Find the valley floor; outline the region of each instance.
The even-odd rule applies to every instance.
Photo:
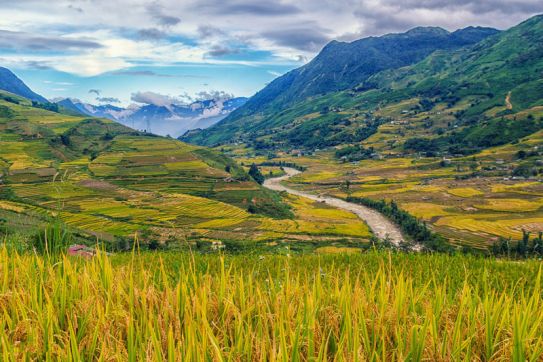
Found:
[[[409,156],[362,160],[355,162],[343,162],[334,157],[334,150],[319,151],[312,155],[297,156],[281,153],[271,160],[261,156],[250,156],[251,150],[235,148],[226,151],[240,162],[246,164],[257,163],[294,164],[304,168],[304,172],[291,177],[282,183],[289,189],[324,197],[344,199],[350,196],[378,200],[393,200],[404,210],[423,221],[434,231],[448,239],[452,244],[485,250],[502,238],[510,238],[514,241],[522,239],[524,231],[536,237],[543,229],[543,183],[540,178],[511,177],[500,171],[488,171],[484,170],[503,166],[503,160],[509,160],[516,151],[513,144],[489,149],[473,156],[451,158],[444,166],[442,158]],[[523,141],[539,145],[543,136],[541,132]]]

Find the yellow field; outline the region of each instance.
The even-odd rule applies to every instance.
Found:
[[[439,226],[446,226],[462,230],[470,231],[476,233],[483,233],[489,235],[514,238],[518,240],[522,237],[522,229],[534,231],[543,230],[543,216],[539,217],[519,219],[515,219],[505,218],[501,215],[492,215],[488,215],[470,216],[457,215],[440,218],[435,224]],[[495,218],[491,220],[488,219]]]
[[[339,255],[308,255],[304,256],[256,255],[219,256],[182,253],[100,254],[89,261],[60,256],[51,260],[31,253],[20,255],[1,247],[0,252],[0,326],[0,357],[5,361],[373,361],[540,361],[543,355],[543,337],[541,283],[541,263],[537,261],[513,262],[464,256],[370,252]],[[339,249],[320,249],[327,254]]]
[[[418,203],[403,203],[401,207],[411,214],[417,217],[422,219],[429,220],[437,216],[444,216],[452,214],[448,210],[446,212],[447,206],[428,203],[416,202]]]
[[[485,194],[481,191],[473,188],[455,188],[447,190],[448,193],[455,196],[463,197],[468,198],[470,197],[483,195]]]
[[[331,208],[326,205],[303,198],[290,195],[287,197],[294,208],[294,212],[296,216],[296,220],[277,220],[269,219],[263,220],[259,228],[263,231],[286,234],[291,233],[295,234],[349,236],[363,238],[369,238],[371,234],[367,225],[354,214],[339,209]]]
[[[488,210],[508,212],[527,212],[536,211],[543,207],[543,199],[539,199],[534,201],[530,201],[522,199],[486,199],[484,204],[479,204],[475,205],[476,208]]]

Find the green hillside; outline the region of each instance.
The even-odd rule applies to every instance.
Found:
[[[57,214],[68,224],[79,230],[112,240],[116,237],[133,237],[137,233],[153,233],[162,237],[185,235],[196,224],[221,220],[228,226],[252,217],[246,210],[251,203],[251,212],[269,217],[288,218],[293,214],[278,196],[264,189],[249,178],[245,171],[234,162],[217,152],[186,144],[175,140],[138,132],[106,119],[75,117],[32,106],[30,101],[3,91],[0,98],[0,223],[8,227],[15,221],[19,223],[24,214],[30,227]]]
[[[477,44],[456,50],[438,50],[417,64],[397,69],[385,70],[371,76],[349,90],[313,97],[296,102],[284,110],[270,110],[237,119],[230,118],[207,130],[189,135],[185,139],[194,143],[219,144],[231,142],[244,142],[258,149],[281,149],[304,148],[308,150],[361,142],[392,124],[400,122],[403,130],[391,149],[396,152],[425,151],[457,153],[472,153],[484,148],[511,142],[539,130],[541,126],[538,107],[543,105],[543,84],[541,78],[543,70],[543,16],[537,16],[509,30],[489,37]],[[427,135],[436,141],[422,140],[422,146],[415,149],[403,148],[410,134]],[[380,112],[385,109],[397,108],[397,112]],[[445,113],[452,115],[444,120]]]
[[[262,187],[249,176],[245,168],[217,151],[191,145],[169,138],[138,132],[106,119],[73,116],[46,110],[27,100],[5,92],[0,92],[0,238],[31,240],[42,237],[44,228],[57,220],[67,225],[76,239],[82,242],[99,239],[112,248],[125,249],[137,239],[142,246],[174,248],[190,246],[208,251],[216,243],[236,250],[259,245],[265,248],[282,249],[293,241],[305,241],[292,247],[299,250],[312,249],[326,245],[366,245],[371,234],[366,224],[351,213],[333,209],[326,205],[292,196],[279,195]],[[32,245],[22,241],[16,245]]]

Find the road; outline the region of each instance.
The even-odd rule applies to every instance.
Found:
[[[307,198],[316,201],[325,203],[334,207],[339,208],[354,213],[361,219],[365,221],[375,235],[380,239],[384,239],[388,237],[389,241],[398,246],[404,239],[399,228],[387,218],[378,212],[365,206],[352,203],[337,198],[326,196],[318,196],[302,191],[292,189],[283,185],[282,182],[302,172],[295,169],[284,167],[286,175],[279,177],[267,179],[264,183],[264,187],[277,191],[284,191],[291,194]]]

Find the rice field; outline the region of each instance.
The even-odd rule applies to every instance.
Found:
[[[4,361],[38,360],[177,361],[455,361],[538,361],[543,357],[543,326],[541,280],[541,264],[537,261],[513,262],[464,256],[394,254],[379,252],[330,254],[334,250],[324,250],[325,254],[287,257],[278,255],[249,256],[191,255],[183,253],[138,253],[107,256],[101,253],[88,261],[63,256],[53,262],[33,254],[20,255],[2,247],[0,252],[0,353]]]
[[[525,212],[536,211],[543,207],[543,199],[537,199],[533,201],[526,200],[522,199],[486,199],[485,202],[486,203],[475,205],[476,208],[496,211],[513,212]]]
[[[473,188],[465,187],[467,188],[455,188],[447,190],[448,193],[455,196],[463,197],[467,198],[471,197],[484,195],[485,194],[481,191]]]
[[[342,236],[353,237],[361,239],[365,242],[372,235],[367,225],[355,215],[349,212],[331,207],[311,200],[291,195],[287,197],[296,217],[292,220],[280,220],[268,219],[262,220],[259,229],[269,232],[273,232],[284,237],[288,237],[288,234],[300,234],[312,236],[326,235],[331,236]]]
[[[157,240],[163,245],[167,243],[185,246],[189,243],[198,243],[206,238],[240,243],[269,242],[291,238],[311,237],[320,242],[332,243],[344,238],[357,237],[364,240],[370,235],[366,225],[351,214],[335,213],[314,204],[308,204],[303,207],[306,216],[299,220],[291,220],[288,203],[293,201],[267,191],[247,176],[240,165],[218,153],[171,139],[136,132],[110,121],[91,118],[75,117],[32,107],[24,100],[17,104],[0,100],[1,105],[11,109],[11,116],[0,120],[0,213],[10,213],[7,219],[0,218],[2,227],[14,219],[41,220],[35,225],[34,234],[38,233],[40,225],[56,215],[75,233],[86,236],[91,243],[96,237],[115,243],[120,240],[125,245],[137,235],[143,243]],[[267,174],[282,174],[278,168],[262,169]],[[292,208],[300,211],[299,203]],[[30,231],[24,237],[33,237]]]
[[[329,195],[343,198],[349,196],[391,200],[396,201],[400,207],[426,222],[429,226],[449,239],[452,243],[478,248],[486,248],[500,237],[521,238],[523,229],[535,233],[543,230],[543,214],[542,210],[543,183],[539,181],[492,176],[480,175],[476,177],[468,177],[470,170],[468,166],[475,158],[481,167],[485,166],[491,169],[504,166],[500,163],[496,163],[494,155],[484,152],[479,155],[454,159],[458,166],[442,167],[440,158],[405,157],[389,158],[381,160],[374,159],[348,163],[343,163],[334,158],[334,151],[320,151],[315,156],[293,157],[283,155],[275,161],[292,162],[308,168],[304,173],[288,180],[290,187],[312,192],[316,194]],[[508,159],[513,157],[510,153]]]

